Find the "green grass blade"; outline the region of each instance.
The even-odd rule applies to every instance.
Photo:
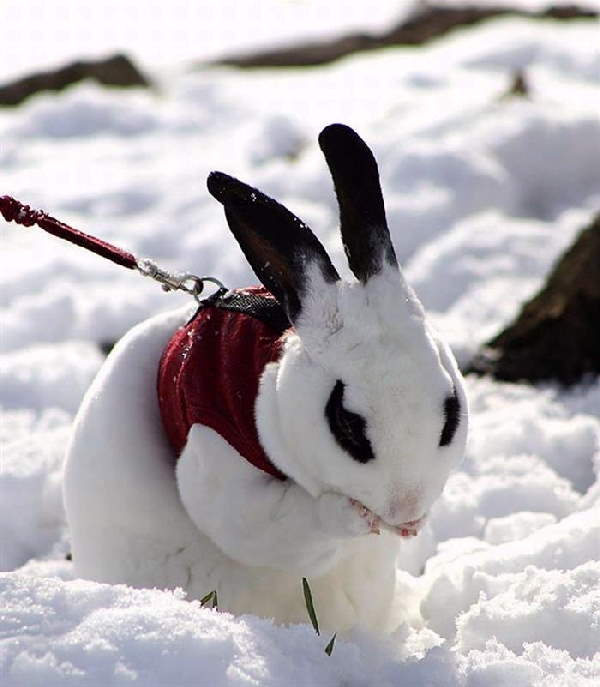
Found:
[[[303,577],[302,580],[303,589],[305,601],[306,609],[314,629],[318,636],[320,634],[317,616],[314,608],[311,590],[307,579]]]
[[[216,590],[213,590],[200,599],[200,603],[202,607],[207,607],[212,601],[212,608],[217,608],[217,595]]]
[[[336,637],[336,633],[335,633],[325,648],[325,653],[329,656],[331,656],[335,643]]]

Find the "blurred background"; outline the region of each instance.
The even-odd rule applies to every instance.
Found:
[[[220,0],[216,3],[205,0],[103,0],[95,2],[91,0],[3,0],[0,30],[1,55],[0,76],[3,80],[34,70],[56,66],[76,58],[105,56],[113,52],[125,52],[149,70],[181,68],[185,62],[217,57],[229,52],[286,43],[292,40],[337,35],[340,31],[382,29],[408,11],[412,3],[395,0],[377,0],[371,3],[360,0],[259,0],[248,2],[237,0]]]
[[[403,2],[396,0],[279,0],[165,1],[4,0],[0,9],[0,190],[66,221],[173,269],[212,274],[234,287],[255,281],[225,226],[220,207],[208,195],[203,184],[210,169],[227,171],[277,197],[308,223],[328,247],[343,272],[346,268],[337,231],[337,213],[332,186],[315,142],[321,127],[338,120],[353,126],[368,141],[378,158],[392,235],[408,277],[464,363],[515,314],[520,303],[535,292],[552,263],[591,218],[600,198],[600,70],[598,0],[552,5],[542,0]],[[99,343],[114,341],[139,319],[182,301],[180,295],[165,296],[149,282],[35,230],[26,231],[2,223],[7,247],[3,272],[4,348],[11,350],[27,335],[32,341],[81,340]],[[29,326],[33,312],[44,317],[45,327]]]

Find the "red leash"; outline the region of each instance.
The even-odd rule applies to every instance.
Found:
[[[89,250],[117,264],[130,269],[137,269],[142,275],[150,277],[159,282],[165,291],[182,290],[196,297],[200,295],[206,281],[213,283],[221,289],[227,290],[220,281],[212,277],[200,277],[187,273],[174,274],[160,268],[149,259],[138,260],[134,255],[102,240],[82,232],[52,217],[40,210],[36,210],[9,196],[0,196],[0,212],[7,222],[13,221],[18,224],[28,227],[36,225],[51,234]]]
[[[9,196],[1,196],[0,201],[0,211],[7,223],[13,221],[18,224],[29,227],[35,224],[49,233],[76,244],[129,269],[136,269],[138,265],[136,258],[130,253],[99,239],[84,233],[61,222],[39,210],[35,210]]]

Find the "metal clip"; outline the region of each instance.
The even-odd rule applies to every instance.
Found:
[[[226,287],[217,279],[213,277],[199,277],[190,273],[171,273],[159,267],[151,259],[142,259],[137,262],[137,269],[143,276],[147,276],[158,282],[163,290],[167,292],[180,290],[190,294],[199,302],[199,297],[204,288],[204,282],[209,282],[215,284],[220,291],[227,291]]]

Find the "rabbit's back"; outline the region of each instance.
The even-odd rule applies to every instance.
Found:
[[[174,331],[186,321],[190,314],[187,308],[154,317],[133,328],[114,348],[87,393],[76,418],[65,467],[64,498],[71,534],[74,566],[76,575],[105,582],[131,583],[135,586],[174,586],[185,582],[185,574],[173,572],[173,579],[158,579],[166,574],[153,570],[152,558],[155,562],[191,542],[197,533],[179,501],[172,463],[172,451],[162,430],[156,391],[156,371],[165,344]]]

